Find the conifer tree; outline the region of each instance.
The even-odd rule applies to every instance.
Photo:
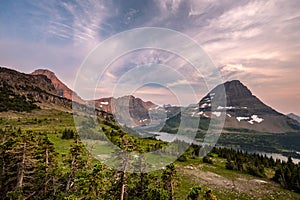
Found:
[[[162,175],[162,179],[164,183],[164,189],[168,191],[169,191],[170,200],[173,200],[174,198],[174,192],[175,182],[174,178],[175,178],[177,172],[176,171],[175,167],[173,163],[170,163],[172,164],[166,166],[166,168],[163,172]]]

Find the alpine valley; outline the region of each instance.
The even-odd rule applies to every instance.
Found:
[[[229,81],[215,87],[198,102],[185,107],[166,105],[161,106],[131,95],[120,97],[102,97],[98,99],[85,100],[69,88],[52,72],[46,69],[37,69],[30,75],[0,66],[0,199],[202,199],[263,199],[300,199],[300,167],[297,163],[300,158],[300,126],[299,117],[294,114],[285,115],[265,104],[238,80]],[[95,158],[110,159],[104,156],[113,150],[104,141],[104,136],[123,151],[137,152],[136,162],[143,162],[141,154],[166,148],[168,140],[158,139],[161,133],[175,138],[183,119],[190,124],[183,126],[183,131],[188,133],[191,124],[196,125],[196,135],[191,142],[178,137],[168,154],[172,156],[186,143],[191,143],[188,149],[174,162],[161,169],[151,172],[144,172],[141,167],[139,173],[127,173],[129,166],[143,166],[121,159],[115,160],[125,167],[123,171],[114,170]],[[206,134],[212,124],[218,125],[222,121],[221,133],[216,145],[205,157],[199,157],[199,150],[203,148]],[[87,144],[97,140],[102,145],[100,149]],[[74,118],[80,124],[75,129]],[[94,153],[90,153],[88,147],[94,148]],[[222,92],[225,88],[225,100]]]

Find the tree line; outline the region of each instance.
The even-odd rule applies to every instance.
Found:
[[[223,148],[214,148],[211,153],[216,153],[220,157],[227,159],[226,166],[227,169],[232,170],[242,171],[261,178],[266,177],[265,169],[267,168],[272,169],[275,173],[272,180],[278,183],[283,187],[290,190],[300,193],[300,163],[297,164],[293,162],[290,156],[287,161],[283,161],[278,159],[274,160],[273,157],[268,157],[265,155],[255,154],[251,154],[238,150]]]

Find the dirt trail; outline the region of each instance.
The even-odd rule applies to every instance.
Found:
[[[208,171],[203,171],[203,165],[201,164],[199,165],[190,165],[178,168],[178,172],[185,176],[190,177],[192,183],[206,186],[218,191],[226,193],[226,192],[230,192],[238,194],[246,194],[250,196],[254,199],[277,199],[278,197],[287,194],[280,194],[279,190],[274,190],[270,188],[279,188],[279,186],[272,182],[257,178],[253,178],[245,175],[236,173],[233,177],[226,177],[219,174]]]

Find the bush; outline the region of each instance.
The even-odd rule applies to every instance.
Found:
[[[207,156],[205,156],[204,158],[203,156],[203,161],[204,163],[213,164],[213,162],[211,158]]]
[[[200,195],[201,187],[199,186],[194,186],[191,190],[187,198],[193,200],[197,200],[198,199]]]
[[[74,139],[75,135],[75,132],[73,130],[69,129],[64,129],[64,131],[62,133],[62,137],[60,138],[65,139]]]

